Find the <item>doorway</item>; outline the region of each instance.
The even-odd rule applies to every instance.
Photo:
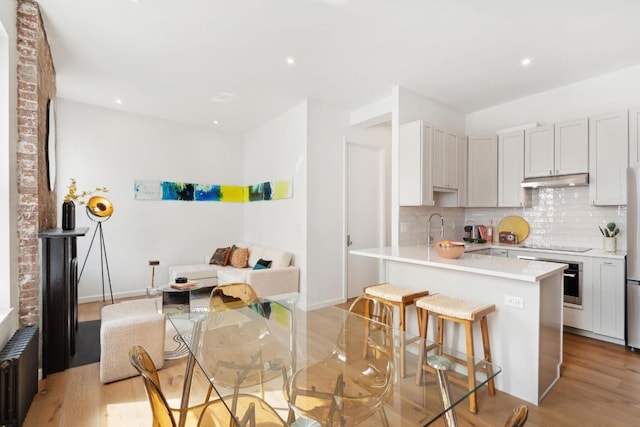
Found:
[[[386,216],[385,211],[387,191],[385,167],[385,147],[370,145],[345,140],[345,260],[346,298],[352,298],[361,295],[364,286],[382,282],[383,273],[381,261],[373,258],[351,255],[349,250],[358,249],[364,249],[385,246],[386,225]]]

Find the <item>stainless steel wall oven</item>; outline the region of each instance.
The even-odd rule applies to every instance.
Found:
[[[523,259],[567,264],[568,268],[563,273],[564,303],[567,306],[578,308],[582,308],[582,298],[583,280],[582,275],[583,267],[583,263],[578,261],[569,261],[556,259],[542,258],[526,256],[519,256],[516,258]]]

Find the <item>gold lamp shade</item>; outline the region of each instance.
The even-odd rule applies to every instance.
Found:
[[[102,196],[93,196],[88,200],[87,204],[87,208],[88,212],[95,216],[105,218],[110,217],[113,213],[113,206],[111,202],[106,198]]]

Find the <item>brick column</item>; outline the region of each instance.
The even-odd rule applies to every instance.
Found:
[[[21,326],[29,324],[39,325],[40,313],[40,268],[38,232],[55,227],[57,214],[56,203],[56,193],[48,188],[46,160],[47,108],[48,100],[56,95],[55,71],[39,7],[35,1],[19,0],[17,9],[18,95],[18,123],[17,172],[18,198],[18,245],[19,316]]]

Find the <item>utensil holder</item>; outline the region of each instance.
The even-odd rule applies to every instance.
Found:
[[[617,246],[616,237],[604,237],[603,235],[603,250],[606,252],[616,252]]]

